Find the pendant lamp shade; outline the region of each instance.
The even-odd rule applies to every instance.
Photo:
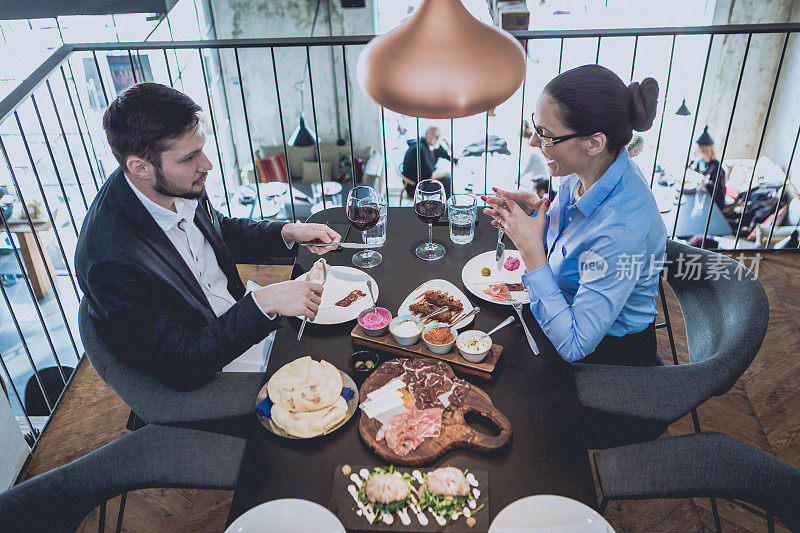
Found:
[[[682,103],[678,110],[674,113],[677,115],[682,116],[687,116],[691,115],[691,113],[686,104],[686,102],[684,98],[682,102]]]
[[[496,107],[514,94],[524,79],[526,67],[525,53],[518,41],[508,33],[479,21],[472,16],[459,0],[423,0],[416,12],[397,28],[370,41],[360,55],[357,69],[358,81],[363,90],[381,106],[404,115],[432,119],[457,118],[477,114]]]
[[[298,126],[291,136],[288,142],[289,145],[295,147],[302,147],[315,145],[317,141],[317,137],[315,133],[306,126],[302,115],[299,115]]]

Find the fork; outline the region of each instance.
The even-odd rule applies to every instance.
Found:
[[[539,356],[540,352],[537,345],[532,336],[526,324],[522,314],[522,303],[516,300],[512,300],[512,305],[517,314],[518,315],[526,336],[528,343],[534,354],[534,355]]]

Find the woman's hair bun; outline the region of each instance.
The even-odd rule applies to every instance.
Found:
[[[652,126],[656,113],[658,92],[659,92],[658,84],[655,79],[649,77],[644,79],[641,83],[633,82],[628,86],[628,90],[631,96],[631,107],[630,116],[632,129],[641,132],[648,130]]]

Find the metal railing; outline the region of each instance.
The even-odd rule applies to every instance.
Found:
[[[287,163],[289,201],[293,220],[297,217],[293,187],[296,178],[288,169],[289,154],[275,49],[294,48],[303,52],[307,63],[312,116],[315,132],[322,119],[318,114],[310,50],[324,46],[342,57],[344,86],[344,101],[352,184],[356,184],[350,75],[346,50],[366,44],[373,35],[333,37],[82,44],[67,44],[58,49],[0,103],[0,147],[13,189],[22,210],[20,219],[32,236],[35,249],[22,250],[12,237],[11,221],[0,215],[27,293],[42,329],[33,336],[43,336],[64,384],[68,379],[62,360],[71,353],[78,361],[83,353],[75,324],[80,293],[71,264],[73,252],[68,244],[78,237],[84,215],[108,173],[102,163],[102,154],[109,152],[104,138],[98,134],[85,92],[80,90],[71,62],[79,57],[90,60],[99,75],[100,95],[106,106],[115,95],[107,85],[97,54],[126,51],[135,82],[142,71],[142,53],[162,52],[166,77],[154,80],[173,86],[185,83],[186,64],[182,65],[177,51],[195,50],[200,67],[208,116],[214,142],[225,204],[231,215],[232,186],[239,182],[226,173],[224,148],[220,142],[222,125],[246,132],[248,146],[239,150],[246,151],[255,174],[257,166],[248,102],[240,56],[242,49],[262,49],[274,84],[283,153]],[[728,35],[747,36],[721,158],[724,162],[753,36],[765,34],[783,35],[782,51],[774,78],[754,161],[761,155],[788,44],[800,29],[800,24],[757,25],[662,28],[513,32],[528,52],[531,42],[549,41],[558,47],[558,58],[552,57],[553,72],[561,72],[565,64],[565,46],[576,40],[595,40],[594,63],[601,62],[603,43],[612,38],[632,38],[630,76],[633,80],[644,39],[667,37],[670,50],[665,79],[658,80],[663,92],[663,104],[654,124],[658,126],[653,165],[649,170],[650,185],[653,189],[671,82],[676,71],[675,58],[676,42],[695,35],[709,37],[696,102],[692,101],[693,126],[686,139],[687,147],[682,182],[686,177],[714,44]],[[39,300],[23,252],[47,265],[49,260],[42,232],[28,208],[31,191],[42,200],[47,226],[51,227],[65,272],[59,276],[44,268],[53,292],[53,300]],[[206,56],[220,62],[219,53],[225,50],[232,52],[232,65],[239,88],[243,123],[232,124],[231,101],[226,98],[227,106],[214,107],[215,83],[207,69]],[[45,389],[33,352],[17,316],[15,302],[1,283],[0,289],[38,387]],[[380,120],[380,138],[367,141],[383,148],[382,161],[386,198],[390,199],[385,109],[377,107],[374,120]],[[526,99],[532,99],[527,78],[520,88],[519,140],[516,185],[522,185],[522,134]],[[52,309],[54,304],[66,337],[66,353],[57,349],[51,334],[53,318],[41,309],[45,304]],[[772,239],[782,196],[786,193],[800,131],[799,127],[776,205],[767,243]],[[23,399],[4,358],[0,355],[1,376],[28,418]],[[484,119],[483,190],[489,190],[489,111]],[[683,185],[677,194],[674,222],[668,233],[675,238],[684,193]],[[32,135],[42,140],[47,156],[37,158],[30,141]],[[31,106],[35,132],[25,125],[23,107]],[[263,215],[259,178],[255,179],[258,214]],[[319,142],[316,146],[320,186],[324,180]],[[755,163],[743,203],[747,206],[756,172]],[[56,216],[63,203],[68,220],[59,226]],[[708,237],[713,205],[709,209],[703,237]],[[45,107],[55,120],[51,128],[43,117]],[[70,165],[59,164],[61,152],[65,154]],[[740,218],[733,249],[739,246]],[[452,119],[449,127],[451,140],[456,132]],[[416,119],[416,138],[420,138],[420,121]],[[55,406],[44,395],[50,413]],[[70,191],[80,199],[70,201]],[[324,208],[327,200],[324,194],[320,197]],[[458,181],[451,162],[454,184]],[[18,141],[14,149],[9,149],[9,143]]]

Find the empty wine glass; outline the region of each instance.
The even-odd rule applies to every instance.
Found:
[[[372,229],[380,220],[380,196],[372,187],[364,186],[356,186],[349,192],[345,208],[347,217],[352,227],[360,231]],[[381,263],[382,259],[381,254],[373,250],[366,249],[353,255],[352,263],[359,268],[371,268]]]
[[[414,199],[414,205],[415,213],[420,220],[428,224],[429,241],[417,247],[414,253],[423,260],[437,260],[443,257],[446,252],[445,248],[440,244],[432,242],[432,224],[442,218],[446,209],[446,195],[442,184],[439,180],[428,179],[419,182],[416,187]]]

